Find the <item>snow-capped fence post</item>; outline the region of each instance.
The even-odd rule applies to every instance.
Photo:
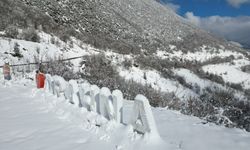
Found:
[[[91,111],[98,112],[98,109],[96,108],[99,108],[99,98],[100,88],[96,85],[91,85],[90,90],[90,98],[91,96],[90,109]]]
[[[134,102],[133,112],[131,120],[131,123],[135,130],[141,133],[145,134],[147,133],[154,137],[159,137],[159,136],[155,122],[150,105],[148,100],[145,96],[141,95],[137,95]]]
[[[102,89],[101,87],[99,98],[99,106],[100,114],[106,118],[110,120],[113,120],[114,118],[114,110],[113,106],[112,101],[111,102],[112,96],[110,91],[107,87],[103,87]]]
[[[80,105],[78,94],[79,90],[77,82],[74,80],[70,80],[69,82],[70,86],[69,84],[72,96],[71,94],[70,98],[70,103],[71,103],[77,106],[78,107],[79,107],[79,103]]]
[[[123,118],[123,95],[121,91],[119,90],[114,90],[112,93],[113,102],[114,110],[114,118],[118,123],[122,123],[123,121],[122,122]]]
[[[52,94],[55,95],[55,84],[53,78],[51,84]]]
[[[82,83],[84,84],[80,84],[79,87],[79,93],[80,107],[84,107],[88,110],[90,110],[90,100],[91,102],[90,97],[90,84],[88,83]]]
[[[60,95],[62,92],[63,94],[66,88],[66,84],[67,84],[65,80],[63,80],[65,79],[59,76],[53,76],[54,85],[55,93],[57,96],[58,97],[60,97]]]
[[[54,92],[52,90],[52,78],[50,74],[46,74],[45,87],[45,91],[48,92],[52,92],[50,93]]]
[[[67,81],[66,86],[66,87],[64,91],[64,96],[66,100],[71,100],[72,98],[72,94],[73,92],[71,87],[69,83]]]

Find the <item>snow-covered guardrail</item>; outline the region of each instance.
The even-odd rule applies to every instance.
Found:
[[[74,105],[78,107],[85,107],[89,111],[93,111],[103,116],[109,120],[114,120],[119,123],[124,123],[123,121],[124,115],[130,115],[123,113],[123,100],[124,102],[123,93],[119,90],[115,90],[111,92],[107,87],[102,87],[101,90],[98,86],[87,83],[78,84],[76,80],[70,80],[69,82],[65,81],[62,77],[58,76],[52,76],[46,73],[45,90],[59,97],[64,96],[66,100],[67,100]],[[130,117],[130,123],[136,131],[143,134],[148,134],[154,136],[159,137],[154,118],[148,100],[145,96],[141,95],[137,95],[134,101],[133,111]]]

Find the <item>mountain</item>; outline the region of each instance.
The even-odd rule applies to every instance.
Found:
[[[38,0],[23,0],[27,5],[35,7],[46,13],[54,19],[54,21],[62,25],[69,26],[78,31],[82,34],[84,41],[100,48],[110,48],[116,50],[120,53],[124,53],[126,54],[130,53],[139,54],[141,49],[145,49],[151,53],[159,49],[168,50],[168,43],[176,42],[180,44],[180,45],[191,40],[194,42],[197,41],[198,45],[194,45],[192,48],[196,46],[201,46],[198,44],[204,43],[214,45],[224,44],[220,39],[216,39],[203,31],[187,23],[183,18],[179,16],[170,9],[153,0],[99,0],[89,1],[75,0],[71,1],[65,0],[46,0],[42,1]],[[190,47],[182,48],[188,52]]]
[[[120,88],[128,99],[132,99],[136,94],[141,93],[147,96],[151,101],[151,105],[180,110],[183,113],[200,117],[206,120],[231,127],[239,127],[250,131],[250,73],[250,54],[245,50],[223,39],[214,36],[194,26],[178,15],[169,8],[153,0],[70,0],[0,0],[1,37],[0,44],[5,46],[1,49],[0,58],[9,59],[14,63],[34,62],[43,63],[43,70],[52,74],[57,74],[63,76],[68,80],[72,78],[84,79],[99,86],[106,86],[112,89]],[[68,61],[72,57],[78,57],[85,56],[81,59]]]

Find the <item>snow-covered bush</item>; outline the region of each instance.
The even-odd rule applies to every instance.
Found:
[[[115,66],[112,66],[110,61],[106,59],[104,54],[96,54],[98,55],[86,56],[84,59],[85,66],[84,70],[85,72],[81,74],[82,76],[82,78],[86,79],[92,84],[96,84],[101,87],[105,87],[104,86],[108,87],[112,89],[117,88],[115,85],[116,79],[119,76],[118,73],[114,67]]]
[[[127,69],[131,68],[133,64],[132,61],[133,60],[124,59],[126,60],[122,62],[123,67]]]
[[[244,90],[242,84],[240,83],[231,83],[227,82],[226,85],[234,89],[239,91],[243,91]]]
[[[192,115],[199,117],[203,117],[202,118],[216,114],[217,114],[217,111],[211,103],[207,102],[205,102],[201,100],[194,98],[189,98],[191,99],[187,99],[189,100],[184,103],[186,104],[181,107],[181,112],[185,114]]]
[[[12,54],[10,54],[14,57],[22,58],[23,56],[20,52],[20,45],[16,42],[14,46],[14,51],[13,49],[14,53]]]
[[[5,36],[11,38],[17,38],[19,33],[18,31],[18,27],[12,25],[8,26],[5,30]]]
[[[38,42],[40,42],[40,37],[37,32],[34,28],[26,28],[28,29],[24,29],[20,36],[22,40],[23,39],[27,41]]]
[[[224,80],[221,76],[207,72],[204,72],[203,69],[197,69],[199,70],[195,70],[196,76],[197,74],[200,78],[205,79],[207,79],[214,82],[218,83],[222,85],[225,85],[225,81]]]
[[[131,100],[139,93],[145,95],[149,100],[151,105],[154,106],[160,106],[165,107],[168,103],[173,105],[173,101],[177,99],[173,93],[163,93],[152,88],[151,86],[147,85],[143,85],[139,83],[137,83],[131,80],[125,80],[124,78],[120,77],[116,69],[111,63],[109,60],[107,60],[103,54],[97,54],[99,55],[88,56],[87,55],[82,63],[86,64],[85,65],[85,72],[81,74],[82,78],[83,78],[87,80],[92,84],[96,84],[100,87],[107,87],[112,90],[118,89],[121,90],[124,95],[125,98]]]
[[[65,61],[61,61],[61,59],[57,60],[53,60],[51,59],[47,62],[49,63],[44,63],[40,65],[40,68],[44,71],[42,72],[48,73],[52,75],[57,75],[62,77],[66,80],[69,81],[67,80],[74,79],[78,79],[80,77],[79,74],[74,72],[72,66],[73,65],[69,62]]]
[[[237,99],[234,95],[234,91],[229,89],[225,90],[217,88],[213,88],[213,87],[211,88],[207,88],[203,90],[203,92],[200,97],[203,102],[210,102],[213,106],[218,107],[224,107],[228,105],[230,105],[235,101],[237,101]]]
[[[246,66],[241,67],[241,70],[244,72],[250,73],[250,65],[246,65]]]

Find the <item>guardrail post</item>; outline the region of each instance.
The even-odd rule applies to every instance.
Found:
[[[145,96],[141,95],[137,95],[134,102],[133,112],[131,120],[131,123],[135,130],[139,132],[144,134],[148,133],[155,137],[159,137],[159,136],[155,122],[150,105],[148,100]]]
[[[71,103],[77,106],[78,108],[80,104],[78,94],[79,90],[77,82],[75,80],[71,80],[69,81],[71,93],[72,94],[70,98],[70,103]]]
[[[90,84],[88,83],[82,83],[84,84],[80,84],[79,87],[79,95],[80,103],[80,107],[84,107],[88,110],[90,110]]]
[[[100,111],[96,108],[99,108],[99,98],[100,88],[96,85],[91,85],[90,90],[91,88],[90,93],[91,101],[90,106],[90,110],[95,112],[99,112],[100,114]]]
[[[114,118],[118,123],[122,123],[123,117],[123,95],[121,91],[119,90],[114,90],[112,93],[113,102],[114,110]]]
[[[110,90],[106,87],[105,87],[101,88],[101,89],[99,97],[100,96],[99,102],[100,110],[100,114],[104,116],[106,118],[110,120],[114,119],[114,110],[113,106],[112,101],[111,102],[112,96]]]
[[[50,74],[46,74],[45,86],[45,90],[48,92],[53,93],[52,88],[52,78]]]

